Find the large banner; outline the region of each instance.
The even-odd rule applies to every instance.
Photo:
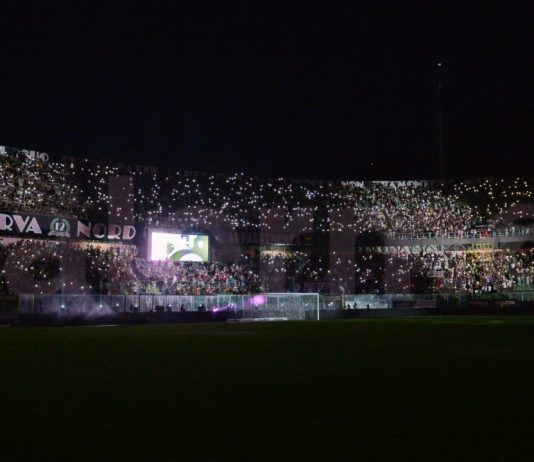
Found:
[[[74,218],[57,217],[9,212],[0,212],[0,236],[54,239],[80,240],[87,239],[113,242],[118,241],[127,244],[133,244],[137,231],[135,226],[127,224],[118,224],[93,221],[81,220]]]

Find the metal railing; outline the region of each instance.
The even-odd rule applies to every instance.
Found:
[[[357,294],[353,295],[349,294],[344,295],[342,304],[345,309],[384,309],[402,307],[434,308],[440,305],[459,306],[468,305],[474,301],[480,301],[493,302],[507,300],[513,300],[519,302],[527,302],[534,301],[534,291],[518,291],[514,292],[495,292],[475,294],[450,293],[428,294]]]
[[[177,295],[99,295],[23,294],[19,296],[18,313],[23,314],[45,314],[79,316],[90,318],[117,314],[158,313],[185,313],[200,312],[225,313],[232,319],[285,319],[289,320],[320,319],[320,312],[347,309],[354,310],[369,309],[460,307],[485,302],[495,305],[503,301],[526,302],[534,302],[534,291],[517,291],[518,292],[470,294],[449,293],[431,294],[347,294],[340,296],[322,296],[316,293],[272,293],[249,295],[219,295],[199,296]]]
[[[402,240],[417,240],[440,239],[490,239],[500,237],[534,237],[534,228],[519,228],[517,229],[507,229],[483,232],[485,231],[468,231],[446,232],[439,232],[435,233],[431,232],[425,233],[386,233],[386,237]]]
[[[299,319],[314,318],[318,316],[319,308],[319,295],[315,293],[267,293],[250,295],[114,295],[60,294],[20,294],[19,299],[19,313],[34,314],[50,314],[93,317],[125,313],[170,313],[207,312],[218,313],[225,312],[237,318],[244,319],[270,318],[289,319]]]

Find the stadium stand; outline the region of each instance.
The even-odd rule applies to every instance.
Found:
[[[479,293],[534,289],[534,272],[532,243],[534,239],[533,184],[529,179],[460,181],[336,182],[247,177],[243,174],[223,175],[114,166],[84,159],[55,162],[29,158],[23,150],[3,149],[0,159],[0,267],[2,271],[0,287],[4,294],[30,293],[171,294],[240,294],[276,291],[339,293]],[[146,251],[148,231],[157,229],[207,235],[210,239],[210,258],[205,262],[151,261]],[[94,225],[95,221],[134,225],[138,231],[135,242],[124,242],[110,231],[66,240],[64,230],[37,237],[29,231],[33,214],[61,219],[71,217]]]

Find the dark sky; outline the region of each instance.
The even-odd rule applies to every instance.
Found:
[[[178,2],[111,7],[107,5],[48,2],[32,7],[14,6],[1,10],[0,145],[29,147],[48,152],[197,170],[318,178],[435,178],[438,174],[436,62],[444,61],[444,138],[450,176],[525,175],[534,149],[534,77],[531,70],[534,54],[534,38],[530,11],[511,1],[496,9],[481,2],[463,2],[456,10],[451,1],[413,2],[260,2],[241,2],[191,6]]]

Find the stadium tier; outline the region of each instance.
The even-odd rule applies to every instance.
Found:
[[[313,292],[350,294],[417,293],[470,293],[503,292],[534,289],[534,219],[533,184],[532,179],[455,181],[317,181],[248,177],[243,174],[222,175],[100,163],[83,159],[70,158],[52,162],[46,154],[0,146],[0,287],[4,294],[155,294],[182,295],[246,294],[270,292]]]

